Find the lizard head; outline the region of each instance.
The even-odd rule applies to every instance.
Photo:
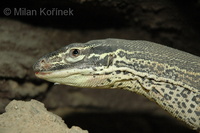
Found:
[[[84,87],[97,88],[101,86],[105,81],[105,80],[109,78],[110,75],[104,73],[108,72],[107,73],[112,69],[112,65],[114,58],[115,58],[113,54],[112,54],[114,50],[109,44],[101,40],[95,40],[85,43],[75,43],[68,45],[65,47],[46,55],[41,58],[34,64],[33,68],[35,72],[35,75],[40,78],[52,82],[68,85],[79,87]],[[103,87],[107,86],[104,84]]]

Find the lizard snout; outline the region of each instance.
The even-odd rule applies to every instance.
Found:
[[[50,64],[46,58],[43,58],[41,59],[33,65],[33,68],[35,72],[46,71],[50,69],[52,65]]]

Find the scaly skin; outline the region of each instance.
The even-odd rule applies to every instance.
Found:
[[[79,87],[92,88],[119,88],[129,90],[145,96],[154,101],[173,116],[184,122],[196,130],[200,130],[200,61],[200,57],[195,56],[188,53],[147,41],[136,41],[117,39],[106,39],[102,40],[96,40],[85,43],[74,43],[52,53],[46,55],[40,59],[34,66],[35,73],[37,77],[53,82]]]

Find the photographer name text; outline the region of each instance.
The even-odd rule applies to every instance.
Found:
[[[14,9],[9,8],[5,8],[4,10],[4,14],[7,16],[11,15],[18,16],[73,16],[74,14],[73,15],[73,10],[70,8],[66,9],[52,8],[49,9],[45,8],[40,8],[36,10],[36,9],[19,8],[12,8]]]

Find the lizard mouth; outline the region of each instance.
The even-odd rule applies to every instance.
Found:
[[[45,72],[40,71],[42,72],[37,71],[39,72],[35,72],[35,75],[47,75],[53,73],[49,71]]]
[[[35,72],[35,75],[44,75],[51,74],[53,72]]]
[[[80,69],[61,69],[63,70],[48,71],[36,71],[35,73],[36,77],[38,77],[44,79],[60,78],[64,78],[74,75],[82,75],[80,74],[84,75],[88,75],[91,71],[89,68],[89,72],[85,70],[84,71]]]

